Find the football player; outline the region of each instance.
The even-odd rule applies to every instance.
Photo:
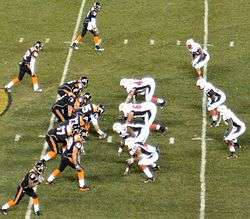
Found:
[[[163,107],[164,106],[166,102],[164,99],[154,96],[155,86],[155,82],[153,78],[145,77],[146,78],[136,79],[129,79],[125,78],[121,79],[120,83],[120,87],[121,86],[125,88],[128,94],[127,98],[125,102],[128,103],[134,98],[138,95],[142,95],[145,96],[145,101],[150,102],[150,101],[161,107]]]
[[[81,93],[83,89],[87,87],[89,81],[87,77],[84,76],[79,79],[80,80],[76,80],[70,81],[65,83],[60,86],[59,85],[58,91],[58,95],[62,97],[62,96],[66,95],[71,96],[77,96]]]
[[[119,111],[122,112],[123,116],[127,123],[131,122],[133,119],[138,118],[143,118],[145,122],[148,121],[148,124],[150,128],[150,130],[155,130],[163,132],[167,129],[165,126],[159,123],[154,123],[157,111],[157,108],[155,104],[151,102],[145,102],[137,104],[129,103],[121,103],[119,106]]]
[[[131,140],[131,137],[134,141],[135,142],[140,142],[145,143],[149,135],[149,126],[144,123],[145,122],[137,121],[139,122],[129,123],[123,123],[117,122],[113,124],[113,131],[114,131],[122,138],[121,143],[118,150],[118,157],[121,154],[126,144],[126,140],[130,138]]]
[[[43,49],[43,45],[41,41],[37,41],[34,45],[27,50],[23,57],[23,60],[18,64],[20,64],[19,71],[19,75],[9,82],[5,87],[5,89],[9,92],[11,92],[11,88],[16,84],[22,80],[25,74],[26,73],[30,75],[32,80],[34,92],[42,92],[42,89],[39,87],[38,78],[35,70],[36,62],[37,59],[40,51]]]
[[[102,42],[96,23],[96,19],[97,15],[101,10],[102,5],[98,2],[95,2],[93,6],[87,14],[84,20],[81,34],[78,34],[78,35],[71,46],[74,49],[78,49],[78,44],[79,42],[83,42],[84,37],[88,31],[93,35],[93,39],[95,44],[95,50],[98,51],[104,51],[104,50],[101,46],[101,40]]]
[[[86,122],[84,118],[85,117],[79,116],[77,117],[78,121],[77,124],[75,124],[70,120],[64,122],[60,124],[59,125],[58,127],[50,129],[47,134],[45,138],[46,138],[46,141],[50,148],[50,150],[43,158],[44,161],[47,161],[51,159],[55,159],[58,153],[59,152],[61,152],[61,150],[59,151],[59,143],[61,146],[61,148],[63,148],[67,146],[67,140],[68,138],[73,136],[74,132],[75,129],[79,129],[79,127],[83,127],[84,126]]]
[[[199,80],[198,78],[196,85],[200,90],[204,90],[204,91],[208,98],[207,107],[207,109],[212,119],[211,127],[215,127],[219,125],[220,121],[219,112],[218,114],[217,107],[223,104],[226,100],[226,96],[224,92],[217,88],[212,84],[206,81],[205,79],[201,78]]]
[[[129,154],[134,157],[132,157],[127,160],[128,165],[130,165],[134,163],[134,162],[138,162],[138,164],[141,170],[143,171],[147,178],[146,179],[144,182],[145,183],[154,182],[155,180],[152,170],[158,170],[159,168],[159,166],[155,163],[158,161],[159,157],[158,151],[156,147],[153,146],[148,144],[144,144],[140,142],[136,142],[138,143],[134,143],[128,147],[131,148]]]
[[[99,136],[99,139],[103,139],[107,137],[107,134],[100,129],[98,122],[99,117],[103,114],[105,110],[103,105],[101,104],[97,104],[99,105],[93,104],[90,100],[89,102],[80,108],[77,112],[78,113],[84,117],[86,119],[87,119],[89,125],[88,126],[87,130],[89,131],[89,130],[92,124]]]
[[[70,139],[71,141],[63,152],[61,157],[61,161],[59,167],[60,168],[55,169],[48,178],[47,180],[47,184],[52,184],[56,177],[57,177],[64,171],[67,166],[69,166],[76,170],[78,175],[79,187],[80,191],[89,191],[90,187],[85,184],[85,176],[86,176],[84,168],[81,166],[80,162],[81,152],[83,149],[83,145],[85,142],[85,138],[86,134],[85,131],[81,130],[74,133],[73,137]]]
[[[40,208],[39,200],[37,195],[33,188],[44,181],[42,180],[44,180],[42,176],[46,168],[45,162],[39,161],[38,161],[33,168],[27,173],[19,184],[17,188],[17,191],[15,197],[6,203],[1,207],[1,210],[2,214],[7,215],[8,213],[8,209],[18,204],[25,194],[31,197],[32,197],[34,212],[35,215],[41,215]]]
[[[229,109],[224,105],[222,105],[217,107],[217,109],[220,114],[222,117],[222,118],[226,123],[229,127],[224,137],[224,140],[228,147],[230,154],[228,157],[229,158],[237,158],[236,151],[240,146],[238,142],[238,138],[245,132],[246,128],[245,124]]]
[[[52,106],[52,111],[54,115],[55,115],[59,122],[64,122],[64,121],[69,119],[74,116],[74,114],[79,108],[84,105],[86,100],[85,96],[80,96],[76,97],[72,96],[64,95]]]
[[[208,62],[210,58],[210,56],[208,52],[206,50],[202,49],[201,45],[193,40],[194,39],[188,39],[186,42],[186,48],[188,49],[192,56],[192,67],[195,68],[196,71],[199,78],[203,77],[203,68]]]

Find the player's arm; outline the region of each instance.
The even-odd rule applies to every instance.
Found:
[[[94,116],[92,113],[90,116],[91,122],[95,129],[97,133],[98,133],[100,138],[105,138],[107,134],[102,131],[99,126],[98,121]]]
[[[134,116],[134,112],[132,111],[128,113],[127,122],[131,122],[133,120]]]
[[[127,103],[131,102],[131,99],[132,101],[134,94],[135,96],[135,90],[134,89],[129,92],[125,102]]]

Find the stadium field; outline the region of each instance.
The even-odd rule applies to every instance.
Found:
[[[78,191],[78,183],[74,169],[66,169],[62,176],[55,181],[55,185],[39,184],[38,192],[41,203],[42,218],[188,218],[250,218],[250,182],[249,167],[250,153],[248,147],[250,116],[250,108],[249,71],[250,67],[249,14],[250,1],[244,0],[206,0],[151,1],[143,0],[102,0],[102,10],[97,19],[98,25],[103,41],[104,53],[95,52],[91,34],[88,35],[77,51],[73,51],[67,70],[66,82],[84,75],[89,78],[89,85],[87,89],[92,95],[94,103],[103,103],[107,109],[99,125],[112,137],[112,142],[100,140],[94,132],[86,144],[86,154],[83,158],[83,163],[87,173],[87,181],[92,190],[86,193]],[[92,5],[93,1],[41,0],[0,1],[1,8],[0,13],[0,88],[18,73],[18,63],[27,49],[37,40],[44,42],[44,49],[39,56],[37,70],[43,92],[34,94],[30,78],[27,74],[22,82],[12,89],[12,104],[6,113],[0,117],[0,206],[15,195],[17,185],[24,175],[40,158],[43,148],[45,135],[50,123],[52,105],[55,101],[57,89],[64,71],[70,44],[82,1],[84,5],[82,13],[84,17]],[[165,134],[151,132],[148,143],[159,146],[160,152],[159,164],[161,168],[156,174],[156,183],[143,184],[144,176],[136,166],[129,176],[123,176],[127,155],[117,156],[119,138],[112,130],[112,125],[119,117],[118,105],[126,99],[126,92],[118,85],[122,77],[142,77],[151,75],[157,83],[156,94],[167,99],[167,108],[158,111],[157,120],[167,125],[168,130]],[[223,124],[216,128],[202,127],[204,116],[202,112],[202,94],[196,87],[196,76],[192,68],[190,55],[185,47],[185,40],[192,38],[203,44],[205,34],[208,40],[205,44],[211,56],[207,71],[207,79],[227,94],[227,105],[245,122],[247,129],[240,141],[242,147],[239,151],[239,159],[227,160],[228,150],[223,141],[223,135],[227,127]],[[8,218],[34,218],[33,213],[27,212],[29,198],[25,197],[20,204],[9,211]],[[47,162],[46,177],[59,165],[59,155],[56,160]],[[208,3],[208,35],[204,31],[206,24],[205,7],[204,3]]]

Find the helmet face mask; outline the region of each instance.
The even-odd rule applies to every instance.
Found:
[[[82,83],[83,87],[87,87],[88,83],[88,78],[84,76],[82,77],[78,80]]]

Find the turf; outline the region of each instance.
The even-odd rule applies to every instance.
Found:
[[[88,35],[78,51],[74,51],[69,68],[67,80],[75,79],[85,74],[90,80],[88,89],[96,102],[106,105],[106,112],[100,124],[103,129],[113,136],[113,143],[108,143],[104,140],[99,140],[94,133],[86,146],[86,155],[83,162],[87,172],[87,179],[92,189],[89,193],[79,193],[74,170],[67,169],[54,186],[40,185],[38,189],[43,214],[42,218],[159,218],[199,218],[200,198],[200,172],[201,142],[191,140],[201,136],[202,110],[202,94],[195,88],[195,75],[190,63],[190,56],[184,46],[185,40],[191,37],[203,43],[203,1],[194,0],[164,1],[149,1],[143,0],[127,1],[103,0],[103,9],[97,21],[103,40],[104,53],[95,53],[91,36]],[[0,166],[0,203],[2,204],[15,194],[17,183],[39,158],[43,147],[44,139],[37,136],[46,134],[51,114],[50,108],[55,99],[57,87],[60,82],[69,45],[65,42],[71,40],[81,1],[52,0],[46,1],[39,0],[9,1],[0,0],[1,7],[0,14],[0,50],[0,88],[18,73],[18,63],[26,49],[36,41],[50,38],[39,58],[38,73],[44,92],[40,94],[33,94],[30,78],[26,75],[22,83],[14,88],[12,93],[13,103],[5,115],[0,118]],[[208,67],[208,79],[227,93],[227,104],[245,122],[247,127],[250,122],[249,113],[250,92],[248,88],[249,81],[249,27],[248,10],[250,3],[243,0],[220,1],[220,0],[209,1],[209,51],[212,57]],[[126,97],[126,92],[119,87],[119,82],[122,77],[140,77],[153,76],[157,82],[156,95],[165,97],[168,102],[167,108],[159,111],[157,120],[167,124],[169,131],[165,134],[152,133],[148,142],[158,146],[161,152],[159,162],[161,169],[154,184],[143,184],[143,176],[136,167],[128,177],[123,177],[126,155],[116,156],[119,139],[111,130],[113,124],[119,116],[118,106]],[[243,147],[239,153],[240,158],[232,161],[226,159],[227,149],[223,142],[223,133],[227,127],[222,127],[207,130],[207,137],[215,140],[207,141],[206,195],[206,218],[248,218],[250,214],[249,205],[250,196],[248,166],[250,155],[247,145],[249,137],[248,129],[241,140]],[[9,212],[11,218],[24,218],[28,203],[27,196],[19,205]],[[59,164],[59,156],[57,160],[49,162],[46,176]],[[87,1],[83,11],[85,15],[93,2]],[[17,133],[23,137],[17,142],[13,141]],[[169,144],[169,137],[175,137],[175,144]],[[235,47],[229,47],[230,40],[235,42]],[[149,45],[150,39],[155,41],[155,45]],[[25,39],[22,44],[18,42],[21,37]],[[176,45],[177,40],[181,40],[181,45]],[[124,39],[128,39],[128,44],[124,44]]]

